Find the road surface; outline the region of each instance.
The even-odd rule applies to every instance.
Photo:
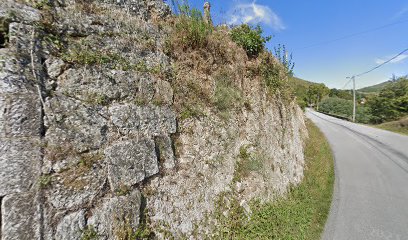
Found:
[[[334,153],[336,178],[332,205],[323,236],[323,240],[381,240],[403,240],[408,239],[408,137],[383,130],[352,123],[321,114],[311,110],[307,110],[306,115],[318,126],[328,139]]]

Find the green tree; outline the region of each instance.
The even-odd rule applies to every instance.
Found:
[[[407,77],[402,77],[392,81],[392,83],[387,86],[381,91],[377,97],[371,98],[368,102],[371,112],[372,117],[371,122],[376,123],[381,123],[387,121],[397,120],[399,118],[408,114],[408,81]]]
[[[349,90],[343,90],[337,89],[333,88],[335,89],[330,89],[329,97],[336,97],[348,100],[352,100],[353,98],[352,92]]]
[[[319,111],[319,103],[330,93],[330,89],[323,84],[312,84],[314,85],[310,85],[307,92],[307,96],[308,104],[311,106],[315,106]]]
[[[348,100],[336,97],[328,97],[323,100],[319,105],[320,105],[320,111],[326,113],[344,117],[350,119],[352,118],[353,106],[353,102],[352,100]],[[356,112],[356,121],[362,123],[367,123],[371,120],[370,110],[369,108],[363,105],[357,105]]]

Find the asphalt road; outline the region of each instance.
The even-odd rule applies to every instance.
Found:
[[[332,205],[323,236],[323,240],[377,240],[403,240],[408,239],[408,137],[390,132],[344,121],[309,110],[305,113],[321,130],[327,138],[332,148],[335,158],[335,165],[336,179]]]

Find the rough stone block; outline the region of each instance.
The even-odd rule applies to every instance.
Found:
[[[159,153],[159,158],[162,165],[165,169],[171,169],[175,167],[175,158],[172,143],[172,141],[170,137],[166,135],[165,135],[155,138],[156,147]]]
[[[49,57],[45,62],[45,63],[47,70],[48,76],[53,79],[56,79],[62,72],[65,65],[64,61],[60,59],[53,57]]]
[[[138,141],[134,140],[117,142],[105,150],[105,155],[108,166],[108,177],[112,190],[116,191],[119,190],[125,186],[132,186],[148,177],[153,175],[159,172],[158,161],[155,149],[154,141],[146,139],[142,139]]]
[[[26,77],[21,73],[24,72],[19,61],[22,58],[16,58],[14,50],[7,48],[3,48],[5,49],[0,49],[0,94],[7,93],[12,93],[33,92],[36,90],[34,85],[32,84],[33,82],[28,81]],[[27,62],[30,60],[26,60]]]
[[[1,231],[1,240],[37,240],[41,239],[40,232],[41,227],[40,218],[41,220],[40,214],[38,196],[34,193],[28,193],[9,195],[3,198],[1,209],[2,222]]]
[[[134,231],[136,231],[139,224],[140,213],[141,205],[141,193],[137,190],[135,190],[126,196],[122,196],[105,199],[100,206],[95,208],[91,216],[88,220],[88,226],[93,227],[100,237],[100,239],[116,239],[115,236],[122,231],[122,232],[127,230],[124,230],[130,228]]]
[[[81,211],[72,213],[64,217],[60,223],[58,225],[56,229],[55,239],[62,240],[76,240],[80,239],[86,224],[85,216],[85,212],[86,211],[82,210]]]
[[[46,135],[47,140],[51,145],[71,143],[77,152],[82,152],[93,149],[99,149],[106,140],[107,130],[108,132],[107,122],[98,108],[88,107],[83,104],[79,101],[63,96],[56,96],[51,99],[47,99],[46,103],[45,112],[47,117],[45,118],[48,129]]]
[[[58,79],[58,91],[91,104],[100,104],[101,100],[108,101],[127,100],[131,102],[148,103],[154,98],[156,79],[148,75],[144,75],[136,72],[129,72],[113,70],[108,72],[97,69],[81,68],[79,69],[67,69]]]
[[[40,136],[41,126],[41,103],[38,95],[32,94],[26,93],[28,94],[8,94],[2,96],[2,102],[0,99],[0,111],[2,112],[0,116],[4,122],[2,135],[6,137],[12,138],[19,137],[36,137]]]
[[[12,193],[27,191],[37,182],[39,177],[41,164],[40,139],[35,140],[21,139],[16,139],[12,140],[2,138],[4,139],[0,139],[0,197]]]
[[[150,105],[146,106],[138,106],[130,104],[126,104],[122,105],[116,104],[109,108],[109,112],[111,116],[112,123],[120,129],[122,133],[127,134],[137,134],[141,133],[146,136],[155,136],[171,134],[176,132],[176,117],[174,112],[169,107],[153,106]]]
[[[87,167],[73,167],[63,172],[53,175],[52,180],[52,184],[49,188],[48,192],[49,200],[53,207],[59,210],[76,209],[88,204],[92,201],[96,199],[97,196],[102,190],[106,181],[106,172],[102,169],[98,167],[88,169]]]
[[[172,105],[173,103],[173,89],[170,83],[166,81],[160,80],[158,80],[155,86],[156,90],[154,99],[159,103],[165,105]]]
[[[36,22],[40,21],[41,17],[41,14],[39,10],[35,9],[24,4],[19,3],[13,0],[4,0],[0,1],[0,18],[5,18],[11,20],[18,21],[18,22],[22,21],[30,23]]]

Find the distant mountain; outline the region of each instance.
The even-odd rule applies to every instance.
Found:
[[[295,77],[291,77],[290,80],[293,87],[298,97],[299,98],[301,94],[303,98],[303,95],[305,95],[309,87],[309,86],[314,85],[319,85],[319,83],[317,83],[309,81],[299,78]]]
[[[395,80],[391,80],[381,83],[371,86],[358,89],[359,92],[368,93],[378,93],[383,89],[389,85],[395,82],[397,82],[401,80],[402,79],[397,79]]]

